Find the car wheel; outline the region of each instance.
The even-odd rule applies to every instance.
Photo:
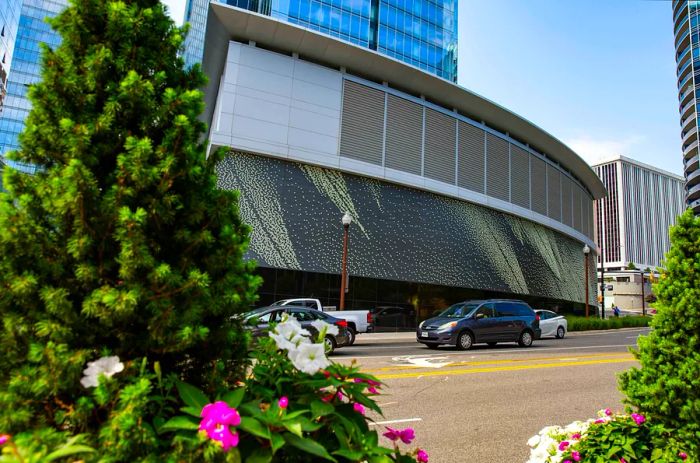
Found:
[[[556,336],[557,339],[561,339],[564,338],[565,334],[565,330],[563,326],[559,326],[557,329]]]
[[[469,332],[465,331],[458,336],[456,344],[457,347],[462,350],[467,350],[471,348],[474,342],[473,335]]]
[[[489,347],[493,347],[497,345],[497,342],[489,342],[487,343]]]
[[[526,330],[521,333],[519,338],[518,343],[521,347],[529,347],[532,345],[533,341],[533,336],[531,332]]]
[[[354,330],[355,329],[349,328],[347,329],[349,341],[348,339],[348,345],[353,345],[355,342],[356,338],[356,334]]]
[[[326,336],[324,342],[324,350],[327,355],[331,354],[334,350],[336,346],[335,347],[335,342],[332,337],[328,336]]]
[[[434,350],[438,349],[438,344],[425,344],[428,348]]]

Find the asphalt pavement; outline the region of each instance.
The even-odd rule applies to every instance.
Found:
[[[526,441],[543,427],[552,424],[564,425],[578,419],[586,419],[602,408],[622,409],[622,396],[617,389],[617,374],[637,364],[629,351],[640,334],[647,333],[648,329],[631,328],[619,330],[570,333],[563,339],[545,339],[537,341],[531,348],[521,348],[512,342],[490,347],[477,345],[467,352],[449,346],[432,351],[415,341],[415,333],[383,333],[359,335],[355,345],[338,349],[332,360],[343,362],[358,361],[363,371],[375,375],[386,384],[378,399],[385,416],[373,416],[381,432],[387,427],[414,427],[417,437],[415,443],[429,451],[431,463],[465,462],[480,463],[525,462],[530,454]]]

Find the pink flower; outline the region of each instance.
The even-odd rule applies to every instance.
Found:
[[[579,433],[573,433],[571,437],[572,440],[580,440],[581,436],[581,434]]]
[[[606,408],[604,411],[605,415],[610,416],[612,415],[612,412],[610,408]]]
[[[572,455],[573,460],[578,462],[581,459],[580,454],[578,451],[574,451],[573,450]]]
[[[558,447],[560,451],[563,451],[571,444],[567,441],[562,441],[559,445]]]
[[[564,460],[563,463],[572,463],[571,460]]]
[[[403,443],[410,444],[415,437],[415,431],[411,428],[407,428],[403,430],[399,430],[388,427],[386,432],[382,435],[393,441],[401,440]]]
[[[278,404],[279,408],[284,409],[285,409],[288,407],[289,401],[287,397],[286,396],[282,396],[278,401]]]
[[[379,394],[378,390],[373,386],[371,386],[368,388],[368,392],[371,394]]]
[[[224,401],[218,401],[214,403],[205,405],[202,410],[201,414],[202,420],[199,426],[199,431],[205,431],[209,438],[219,443],[225,452],[232,447],[236,447],[239,441],[239,435],[235,432],[231,432],[229,426],[238,426],[241,421],[240,416],[236,410],[230,407]]]
[[[628,463],[626,459],[624,458],[620,458],[619,463]]]
[[[6,443],[10,440],[11,436],[7,434],[1,434],[0,437],[0,446],[5,444]]]
[[[428,453],[421,449],[419,449],[416,455],[416,458],[417,462],[422,463],[428,463],[429,459]]]
[[[678,455],[681,459],[682,460],[686,460],[688,456],[687,457],[687,453],[681,451]]]
[[[600,418],[601,419],[597,419],[593,422],[596,424],[600,424],[608,422],[607,421],[607,420]]]
[[[646,421],[644,416],[640,414],[634,413],[633,414],[632,412],[631,417],[635,422],[638,425],[640,425]]]
[[[354,403],[353,405],[353,409],[358,413],[362,415],[365,415],[366,411],[364,406],[362,404],[358,403]]]

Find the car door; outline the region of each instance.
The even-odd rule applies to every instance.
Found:
[[[493,342],[498,341],[499,334],[497,318],[495,317],[494,303],[485,303],[476,310],[474,317],[472,328],[475,335],[475,342]]]
[[[556,328],[556,323],[554,317],[557,315],[552,312],[544,310],[539,311],[540,321],[539,325],[542,333],[541,336],[543,337],[554,336]]]

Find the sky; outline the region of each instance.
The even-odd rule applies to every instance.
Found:
[[[682,161],[674,53],[671,2],[662,1],[623,0],[459,0],[458,84],[499,104],[534,123],[568,145],[589,163],[619,154],[682,176]],[[181,23],[184,16],[185,0],[164,0],[176,22]]]

